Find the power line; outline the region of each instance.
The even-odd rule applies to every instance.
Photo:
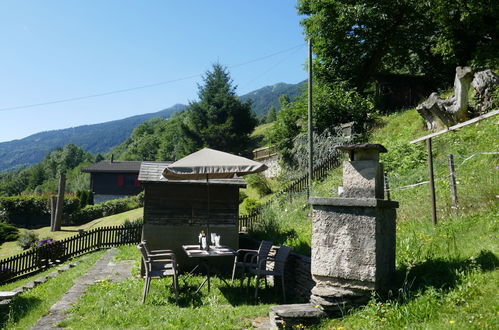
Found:
[[[187,76],[180,78],[174,79],[150,84],[144,85],[128,88],[115,90],[101,93],[93,94],[77,97],[68,98],[51,101],[44,102],[10,107],[0,108],[0,111],[4,111],[24,109],[48,105],[71,102],[76,101],[93,98],[111,95],[116,94],[129,92],[137,90],[150,88],[173,83],[185,80],[196,78],[202,76],[202,74],[196,74],[194,75]],[[267,59],[271,57],[295,50],[305,45],[303,42],[302,44],[293,46],[293,47],[286,49],[261,57],[238,64],[227,67],[230,69],[246,65]]]

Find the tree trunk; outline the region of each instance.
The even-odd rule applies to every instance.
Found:
[[[57,202],[56,211],[53,230],[51,231],[60,231],[62,222],[62,217],[64,201],[65,185],[66,178],[64,173],[60,173],[60,177],[58,195]]]

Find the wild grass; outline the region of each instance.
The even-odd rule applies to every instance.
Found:
[[[498,328],[499,294],[498,284],[499,225],[499,212],[497,200],[499,181],[499,156],[495,154],[485,154],[499,151],[499,118],[495,117],[435,138],[433,142],[434,167],[436,183],[438,226],[433,226],[430,220],[431,210],[428,184],[404,187],[428,180],[426,147],[424,143],[409,145],[409,141],[428,134],[415,109],[385,117],[369,139],[369,143],[381,143],[388,149],[388,153],[382,155],[382,160],[388,173],[391,191],[391,199],[399,201],[400,207],[397,211],[397,273],[393,291],[386,295],[373,297],[367,306],[345,312],[337,318],[323,321],[318,328],[331,329],[402,328],[419,329],[466,328]],[[264,214],[264,221],[253,233],[259,237],[274,240],[279,244],[289,245],[305,254],[310,254],[311,224],[310,213],[305,194],[300,194],[291,201],[284,200],[277,203]],[[332,171],[325,181],[313,184],[312,196],[337,197],[337,187],[342,185],[342,168]],[[447,159],[449,153],[454,154],[456,171],[459,206],[457,210],[451,209]]]
[[[137,219],[143,217],[143,208],[140,208],[133,210],[110,216],[97,219],[79,226],[62,226],[61,231],[53,232],[50,231],[50,226],[33,230],[38,236],[40,240],[49,237],[58,240],[66,238],[77,234],[79,229],[89,230],[90,229],[107,226],[115,226],[122,225],[127,219],[132,221]],[[23,250],[18,246],[16,241],[11,242],[5,242],[0,247],[0,259],[6,258],[13,255],[23,252]],[[26,229],[21,229],[21,232],[26,231]]]
[[[393,290],[385,295],[374,295],[367,306],[344,312],[340,317],[323,321],[318,328],[331,329],[348,329],[381,328],[393,329],[408,328],[412,329],[473,328],[497,328],[499,324],[497,313],[499,309],[498,297],[499,263],[497,256],[499,249],[497,238],[499,231],[499,209],[495,206],[491,210],[480,212],[472,216],[464,216],[447,219],[435,228],[426,221],[403,221],[397,225],[397,272]]]
[[[84,257],[77,267],[72,268],[64,272],[42,284],[15,297],[9,306],[0,306],[0,326],[4,329],[30,329],[43,315],[47,313],[51,306],[61,298],[72,286],[75,279],[83,275],[95,262],[102,254],[102,252],[97,252]],[[29,277],[0,287],[0,290],[11,290],[37,278],[45,273],[39,273]],[[45,272],[51,272],[56,270],[54,268]]]

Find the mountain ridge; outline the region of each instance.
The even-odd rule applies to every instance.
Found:
[[[97,153],[105,153],[126,140],[136,126],[148,120],[159,117],[167,119],[174,113],[186,109],[188,105],[176,104],[171,107],[155,112],[138,115],[96,124],[89,124],[61,129],[42,131],[23,138],[4,142],[0,142],[0,173],[26,167],[39,162],[44,158],[46,154],[58,148],[71,143],[82,147],[86,152]],[[301,86],[304,82],[296,84],[289,84],[280,82],[273,85],[266,86],[238,97],[243,101],[252,100],[252,109],[257,116],[264,116],[271,106],[275,106],[278,111],[280,94],[288,94],[291,100],[301,93]]]

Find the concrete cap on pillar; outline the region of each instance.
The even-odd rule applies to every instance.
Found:
[[[350,161],[373,160],[379,160],[379,153],[386,153],[387,149],[383,145],[379,144],[354,144],[352,145],[344,145],[335,147],[339,150],[344,152],[348,152]]]

